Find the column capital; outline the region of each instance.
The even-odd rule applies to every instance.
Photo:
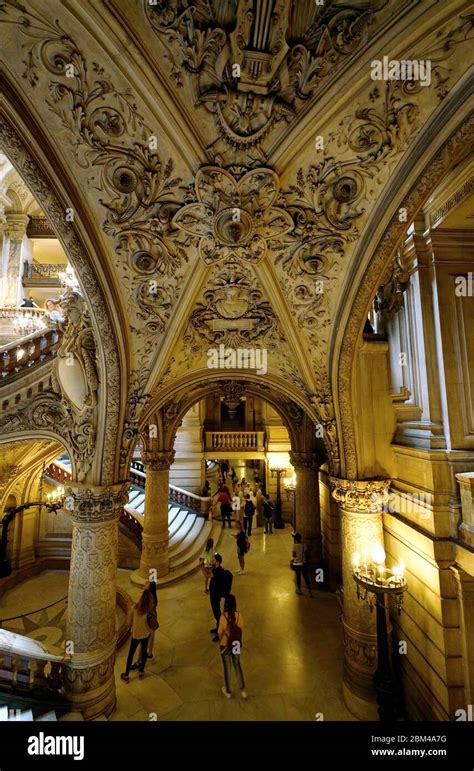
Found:
[[[321,463],[319,456],[315,453],[309,453],[290,451],[289,455],[291,464],[296,471],[303,470],[319,470]]]
[[[143,451],[141,460],[147,469],[161,471],[168,470],[174,461],[175,451],[171,450],[172,451]]]
[[[8,213],[5,215],[6,223],[5,229],[8,237],[14,241],[21,241],[23,237],[26,233],[26,229],[29,221],[29,216],[22,214],[14,214]]]
[[[128,499],[129,482],[103,487],[88,485],[69,485],[65,491],[65,508],[70,512],[73,519],[76,523],[91,524],[116,521],[120,517],[121,511]]]
[[[388,490],[391,480],[389,479],[379,478],[364,480],[347,480],[334,477],[330,477],[331,492],[335,500],[341,504],[342,508],[348,511],[363,512],[380,512],[388,499]]]

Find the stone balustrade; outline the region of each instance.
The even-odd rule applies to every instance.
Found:
[[[236,450],[250,451],[248,450],[264,451],[264,441],[265,433],[262,431],[229,431],[225,432],[219,431],[207,431],[205,434],[205,451],[214,450],[220,451],[225,450],[231,451]]]

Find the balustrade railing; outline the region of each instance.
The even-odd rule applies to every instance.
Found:
[[[178,504],[192,511],[201,515],[207,515],[209,508],[210,499],[207,497],[203,497],[189,492],[170,484],[169,487],[169,500]]]
[[[52,462],[46,470],[44,474],[52,479],[62,485],[70,481],[72,477],[71,471],[57,462]]]
[[[45,284],[56,286],[60,286],[59,272],[66,272],[67,264],[61,264],[37,263],[25,262],[23,268],[23,274],[22,279],[24,285]]]
[[[41,642],[4,628],[7,623],[40,613],[51,607],[60,603],[67,604],[67,595],[47,606],[19,616],[0,619],[0,685],[18,693],[28,693],[32,695],[36,692],[57,694],[63,683],[63,670],[66,663],[72,658],[71,654],[55,653],[46,649]]]
[[[2,380],[13,376],[22,370],[26,370],[50,357],[55,354],[60,340],[60,334],[58,330],[54,329],[42,329],[20,339],[8,343],[0,347],[0,370]]]
[[[232,431],[222,432],[213,431],[211,432],[205,432],[205,445],[206,451],[215,450],[228,450],[230,451],[237,450],[250,451],[248,450],[264,451],[264,439],[265,435],[263,431]]]
[[[124,526],[128,530],[132,538],[139,546],[142,541],[142,536],[143,526],[125,507],[122,511],[120,518],[120,524]]]
[[[169,500],[199,514],[207,514],[209,509],[210,498],[197,495],[170,484],[169,487]],[[71,480],[71,472],[58,462],[52,462],[45,472],[46,475],[60,484],[64,484]],[[135,460],[131,462],[130,471],[131,479],[134,484],[145,490],[146,474],[144,464],[140,461]],[[143,527],[139,521],[124,509],[120,519],[120,522],[131,531],[135,538],[141,539]]]

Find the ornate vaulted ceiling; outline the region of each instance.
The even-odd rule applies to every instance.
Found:
[[[268,348],[268,379],[292,385],[320,415],[334,459],[339,457],[332,400],[331,359],[348,292],[365,257],[358,246],[375,222],[398,216],[393,196],[384,212],[378,207],[395,174],[465,76],[473,24],[467,3],[402,0],[328,0],[323,5],[310,0],[188,0],[73,2],[69,0],[33,0],[25,6],[13,0],[0,3],[7,96],[62,183],[95,255],[94,269],[118,339],[125,428],[132,437],[152,393],[188,372],[206,371],[207,350],[216,344]],[[404,80],[372,81],[371,62],[382,57],[432,60],[431,85]],[[87,266],[76,265],[84,286]],[[8,155],[8,130],[0,135]]]

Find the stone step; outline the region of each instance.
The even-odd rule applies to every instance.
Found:
[[[211,532],[213,528],[213,523],[206,520],[202,520],[203,524],[199,533],[196,537],[190,549],[173,559],[173,570],[193,562],[194,567],[199,567],[198,561],[204,550],[208,538],[211,537]]]
[[[172,566],[170,572],[164,577],[158,579],[157,583],[158,587],[164,587],[170,585],[179,581],[193,573],[199,570],[198,558],[202,555],[203,547],[208,537],[214,538],[214,545],[217,550],[222,531],[222,529],[220,525],[205,521],[207,527],[203,528],[204,544],[198,549],[190,551],[187,560],[176,567]]]
[[[183,539],[175,546],[170,549],[170,558],[172,555],[173,562],[191,549],[194,551],[194,545],[196,540],[201,532],[206,520],[200,517],[195,517],[191,527],[188,531]]]
[[[75,712],[71,711],[72,712],[67,712],[67,713],[58,718],[58,722],[79,721],[84,721],[83,715],[79,712]]]
[[[181,509],[178,514],[174,517],[173,521],[169,527],[169,544],[173,543],[179,536],[179,532],[182,526],[183,526],[188,515],[188,510]]]
[[[169,541],[169,554],[171,558],[176,552],[179,546],[186,537],[193,527],[196,520],[196,514],[187,511],[187,515],[183,521],[182,525],[179,529]]]
[[[54,711],[50,711],[43,714],[36,718],[35,717],[35,721],[49,721],[53,722],[57,721],[57,717],[55,712]]]

